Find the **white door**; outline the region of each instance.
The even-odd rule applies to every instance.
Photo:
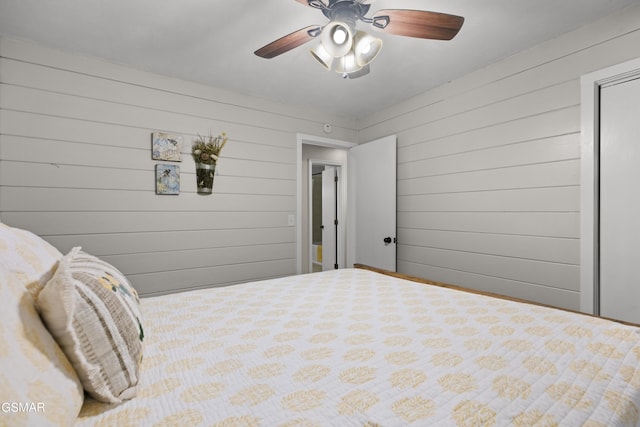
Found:
[[[396,272],[396,136],[392,135],[378,140],[359,145],[350,149],[348,161],[349,181],[348,207],[349,215],[349,241],[349,265],[359,263]]]
[[[336,168],[331,166],[326,166],[322,174],[322,267],[323,271],[336,269],[338,228],[337,221],[338,217],[337,194],[337,184],[336,180],[337,174]]]
[[[640,257],[640,78],[609,86],[603,86],[600,95],[600,194],[599,288],[600,315],[640,324],[640,270],[638,266]]]

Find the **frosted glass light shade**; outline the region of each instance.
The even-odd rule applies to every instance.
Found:
[[[370,70],[370,66],[366,65],[359,70],[351,73],[346,74],[346,75],[349,79],[353,79],[361,77],[366,75],[369,74]]]
[[[331,70],[332,65],[334,60],[333,56],[329,54],[322,44],[321,44],[309,50],[310,54],[327,70]]]
[[[348,74],[353,73],[361,69],[363,67],[357,63],[356,56],[353,50],[352,50],[337,60],[335,71],[339,73],[344,73]]]
[[[382,47],[382,40],[372,36],[363,31],[358,31],[354,37],[353,48],[358,65],[364,66],[373,61],[380,51]]]
[[[321,41],[324,48],[330,55],[336,58],[347,54],[350,50],[353,44],[353,33],[350,27],[345,23],[338,21],[332,21],[324,27],[321,36]]]

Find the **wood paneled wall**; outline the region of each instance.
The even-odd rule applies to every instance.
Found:
[[[296,133],[321,134],[323,123],[332,122],[337,138],[355,140],[355,122],[318,112],[268,102],[49,49],[16,40],[0,39],[0,221],[36,232],[64,252],[77,245],[122,269],[142,295],[228,284],[295,273],[295,228],[288,226],[287,217],[296,211]],[[177,196],[156,196],[154,162],[151,158],[151,133],[155,131],[184,135],[183,161],[179,164],[181,175],[181,194]],[[195,135],[226,131],[231,139],[223,151],[211,196],[196,195],[194,163],[190,155],[190,144]]]
[[[358,141],[366,141],[390,134],[398,135],[398,272],[571,309],[579,309],[580,141],[580,75],[640,56],[640,7],[632,6],[611,16],[489,66],[359,122]]]

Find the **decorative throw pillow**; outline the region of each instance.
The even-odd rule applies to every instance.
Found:
[[[82,251],[80,247],[76,247],[60,260],[57,271],[39,294],[38,305],[45,323],[73,365],[86,391],[98,401],[117,403],[135,396],[143,347],[143,337],[142,320],[137,293],[122,273],[108,263]]]

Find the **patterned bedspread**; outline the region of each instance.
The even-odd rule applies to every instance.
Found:
[[[138,397],[117,406],[86,400],[77,425],[134,426],[463,426],[640,426],[640,329],[582,315],[411,282],[360,269],[347,269],[142,299],[147,334]]]

